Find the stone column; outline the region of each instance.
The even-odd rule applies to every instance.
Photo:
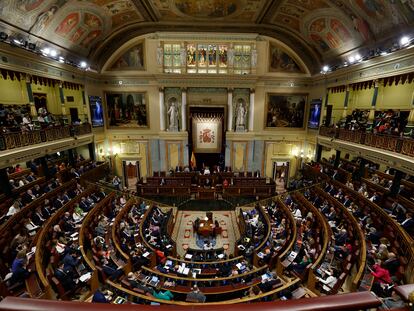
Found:
[[[228,89],[228,125],[227,130],[231,132],[232,130],[233,132],[233,102],[233,89]]]
[[[250,89],[250,99],[249,116],[248,127],[248,131],[253,131],[254,127],[254,114],[255,96],[255,91],[254,89]]]
[[[161,131],[165,131],[165,117],[164,100],[164,90],[163,88],[159,88],[159,99],[160,117],[160,129]]]
[[[185,132],[187,129],[187,113],[186,109],[187,103],[187,91],[186,87],[181,89],[182,93],[182,97],[181,114],[182,123],[181,126],[181,131]]]

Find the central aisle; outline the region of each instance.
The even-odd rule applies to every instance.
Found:
[[[177,255],[184,256],[187,248],[198,249],[202,249],[196,245],[196,237],[193,228],[194,221],[198,218],[202,219],[206,216],[206,212],[194,211],[178,211],[176,219],[177,219],[173,232],[172,239],[176,241],[177,249]],[[222,228],[222,234],[217,235],[215,249],[222,248],[223,246],[228,256],[234,253],[235,242],[240,238],[240,234],[238,228],[236,220],[236,213],[233,211],[213,211],[213,221],[217,220]]]

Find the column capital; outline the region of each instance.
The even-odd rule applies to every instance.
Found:
[[[164,87],[159,87],[159,92],[163,93],[164,91]]]
[[[235,88],[227,88],[227,92],[229,93],[233,93],[234,89]]]
[[[374,87],[374,88],[378,88],[380,83],[380,80],[379,79],[375,79],[374,81],[373,79]]]
[[[182,87],[181,90],[181,92],[186,93],[187,91],[187,87]]]
[[[250,94],[255,94],[255,89],[254,88],[250,88],[249,92],[250,90]]]

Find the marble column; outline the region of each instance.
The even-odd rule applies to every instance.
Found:
[[[186,109],[187,103],[187,90],[186,88],[182,88],[182,97],[181,116],[182,121],[181,127],[181,131],[185,132],[187,129],[187,113]]]
[[[254,125],[254,114],[255,96],[255,91],[254,89],[250,89],[250,101],[249,114],[248,131],[253,131]]]
[[[160,129],[161,131],[165,131],[165,117],[164,100],[164,90],[163,88],[159,88],[159,100],[160,118]]]
[[[227,130],[231,132],[232,130],[233,132],[233,102],[233,89],[228,89],[228,123]]]

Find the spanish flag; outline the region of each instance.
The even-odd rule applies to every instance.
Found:
[[[191,167],[196,167],[196,159],[194,153],[194,152],[193,150],[191,157],[190,163]]]

